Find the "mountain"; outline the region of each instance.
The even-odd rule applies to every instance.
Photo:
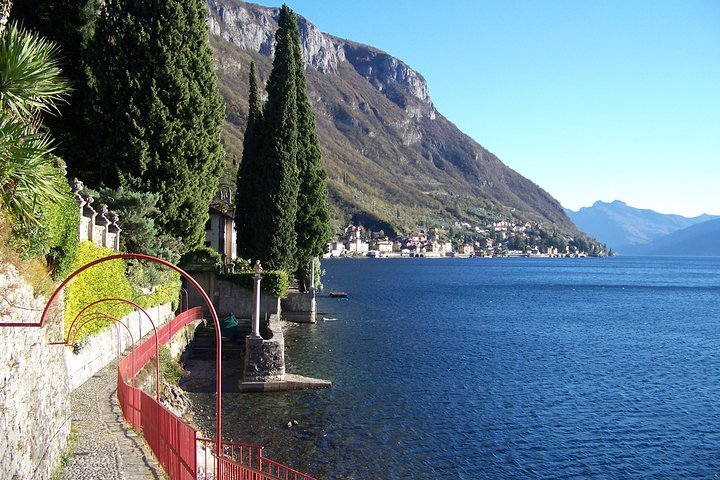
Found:
[[[648,255],[676,255],[699,256],[720,256],[720,218],[712,220],[706,221],[674,232],[656,239],[648,244],[629,249],[628,253]]]
[[[652,210],[634,208],[619,200],[608,203],[597,200],[591,207],[583,207],[577,212],[570,210],[566,211],[577,227],[619,253],[643,253],[644,247],[657,239],[682,229],[717,218],[706,214],[693,218],[659,213]]]
[[[559,203],[539,186],[506,166],[493,154],[463,133],[434,108],[424,77],[401,61],[376,48],[322,33],[306,19],[297,15],[308,82],[308,94],[314,105],[318,131],[323,151],[331,203],[337,222],[360,221],[367,227],[377,225],[387,232],[422,225],[447,225],[451,220],[514,219],[538,222],[572,235],[580,234]],[[226,101],[227,119],[224,137],[230,161],[236,169],[242,150],[242,140],[247,113],[248,72],[250,61],[255,61],[261,85],[267,80],[271,69],[278,10],[236,0],[208,0],[210,38],[215,54],[221,92]],[[234,169],[229,170],[225,185],[234,184]]]

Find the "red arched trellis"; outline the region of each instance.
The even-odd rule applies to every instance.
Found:
[[[113,301],[125,303],[132,306],[143,313],[150,323],[153,329],[155,338],[156,368],[156,377],[157,381],[156,390],[156,399],[160,402],[160,388],[159,381],[160,377],[159,356],[159,340],[157,327],[151,317],[144,308],[135,302],[130,300],[115,297],[111,297],[95,301],[85,306],[75,317],[68,330],[68,338],[75,324],[88,309],[100,303]]]
[[[55,290],[46,305],[39,322],[35,324],[21,323],[12,323],[0,324],[2,326],[43,327],[50,307],[60,293],[69,282],[82,272],[98,264],[118,259],[130,259],[145,260],[163,265],[177,272],[191,284],[198,292],[207,306],[215,327],[216,339],[216,455],[218,459],[222,457],[222,402],[221,398],[222,384],[221,350],[222,346],[220,323],[216,312],[209,297],[196,280],[186,272],[168,261],[155,257],[143,254],[127,253],[122,253],[95,260],[81,267],[68,276]],[[221,474],[222,462],[218,462],[217,478],[222,478]]]
[[[105,319],[110,320],[124,327],[130,336],[131,344],[134,348],[135,341],[129,326],[124,323],[120,320],[110,315],[100,313],[96,313],[91,316],[88,316],[77,329],[73,337],[72,341],[69,341],[70,331],[64,341],[49,342],[50,345],[62,345],[71,346],[75,344],[77,335],[82,328],[89,323],[98,319]],[[135,353],[133,348],[130,353],[131,357],[131,361],[134,372],[135,358]],[[159,358],[157,358],[156,379],[156,383],[159,383],[159,377],[157,373],[159,370]]]

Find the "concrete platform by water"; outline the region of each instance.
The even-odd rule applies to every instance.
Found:
[[[292,374],[285,374],[285,378],[281,381],[263,382],[240,382],[239,387],[241,392],[267,392],[280,391],[299,390],[329,388],[332,386],[332,382],[330,381]]]

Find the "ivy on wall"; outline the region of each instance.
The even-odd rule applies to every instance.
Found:
[[[146,294],[137,286],[132,285],[126,274],[129,266],[123,259],[100,263],[82,272],[69,283],[64,290],[65,302],[64,324],[66,335],[71,324],[83,308],[96,301],[106,298],[120,298],[133,301],[146,309],[166,303],[172,303],[174,309],[177,305],[180,288],[179,274],[173,272],[168,276],[169,280],[155,287],[151,292]],[[93,261],[116,254],[116,252],[87,241],[79,245],[76,259],[72,269],[74,271]],[[133,306],[123,302],[102,302],[90,308],[83,313],[82,319],[88,319],[100,313],[120,319],[134,310]],[[93,335],[114,324],[112,320],[99,318],[86,324],[76,338],[81,339]]]

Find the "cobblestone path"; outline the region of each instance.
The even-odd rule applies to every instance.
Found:
[[[154,479],[161,480],[167,478],[142,438],[125,423],[116,395],[117,381],[117,364],[113,362],[71,394],[72,414],[72,427],[75,437],[73,452],[69,464],[64,470],[64,480],[137,480]]]

